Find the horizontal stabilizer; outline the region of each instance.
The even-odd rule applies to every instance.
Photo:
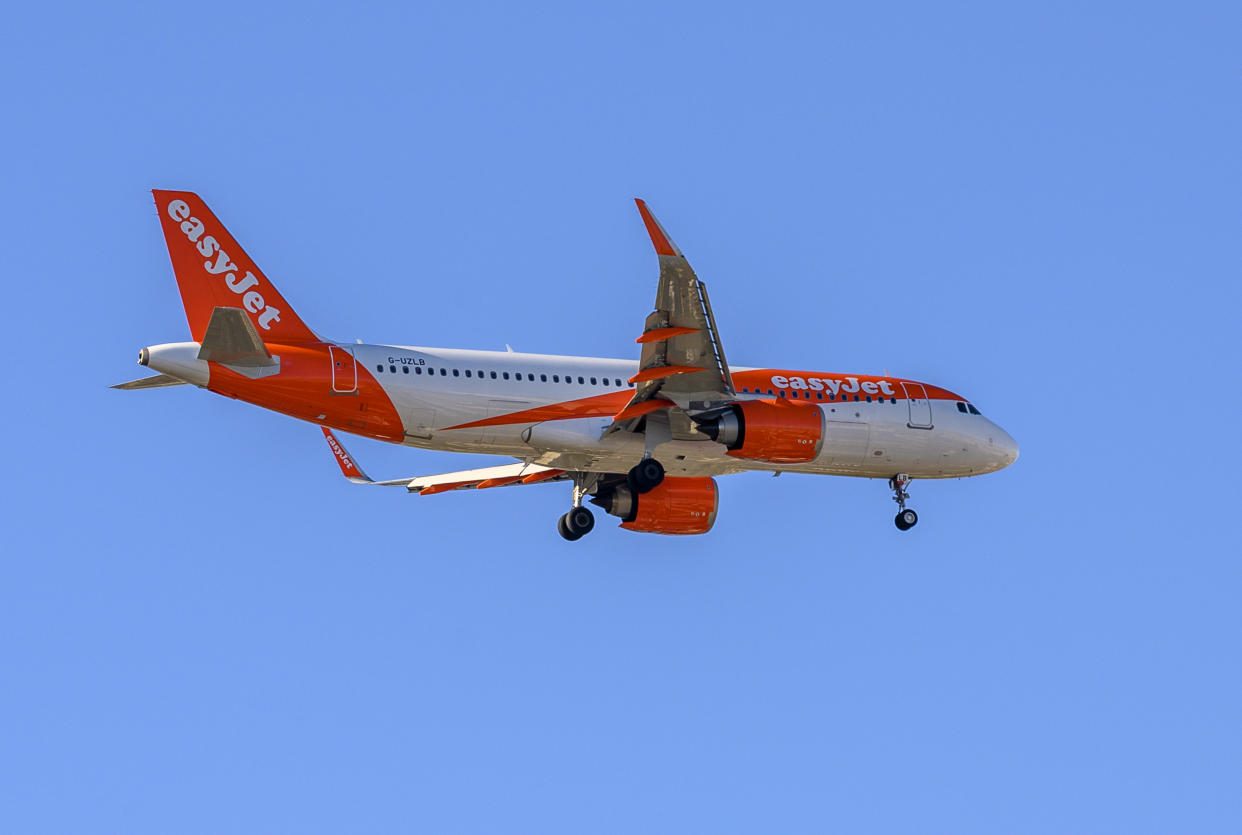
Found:
[[[176,378],[165,374],[161,374],[153,376],[134,380],[110,386],[111,389],[128,390],[135,390],[185,385],[185,381]]]
[[[240,308],[216,307],[213,311],[206,329],[198,357],[201,360],[242,367],[271,367],[277,364],[265,346],[250,318]]]

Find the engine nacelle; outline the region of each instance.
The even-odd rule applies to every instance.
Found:
[[[607,493],[602,493],[590,501],[612,515],[622,519],[621,527],[628,530],[674,535],[706,534],[714,524],[718,506],[718,490],[714,479],[709,477],[666,477],[656,488],[644,494],[637,494],[628,485],[622,484]]]
[[[698,429],[713,440],[726,445],[731,456],[770,463],[804,463],[815,459],[822,449],[825,419],[823,411],[816,406],[766,400],[757,400],[734,403],[729,410],[714,418],[698,421]]]

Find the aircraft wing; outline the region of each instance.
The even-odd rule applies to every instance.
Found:
[[[345,477],[355,483],[383,486],[404,486],[411,492],[426,495],[462,489],[478,489],[570,479],[567,470],[551,468],[519,462],[512,464],[435,475],[411,477],[381,481],[374,481],[365,474],[333,433],[327,427],[320,427]]]
[[[689,422],[687,415],[709,411],[735,400],[735,390],[704,282],[699,280],[685,257],[641,199],[635,201],[659,259],[660,272],[653,312],[647,316],[642,335],[635,341],[641,345],[639,371],[630,381],[636,384],[635,393],[629,404],[616,417],[610,431],[632,431],[641,417],[670,408],[674,438],[681,434],[676,424],[683,421],[688,432]],[[675,416],[680,411],[682,421]]]

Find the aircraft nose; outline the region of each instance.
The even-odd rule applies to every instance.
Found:
[[[1019,447],[1014,438],[998,426],[994,426],[994,432],[989,440],[1001,455],[1003,462],[1000,467],[1007,467],[1016,461],[1019,455]]]

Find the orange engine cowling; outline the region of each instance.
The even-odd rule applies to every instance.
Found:
[[[772,463],[804,463],[815,459],[822,448],[824,428],[824,415],[822,410],[810,404],[791,403],[787,401],[753,400],[733,404],[728,411],[714,418],[698,421],[698,428],[712,439],[725,445],[731,456]]]
[[[637,494],[625,483],[590,500],[610,514],[622,518],[621,527],[628,530],[675,535],[703,534],[709,531],[714,524],[718,506],[718,490],[714,479],[709,477],[666,477],[657,487],[644,494]]]

